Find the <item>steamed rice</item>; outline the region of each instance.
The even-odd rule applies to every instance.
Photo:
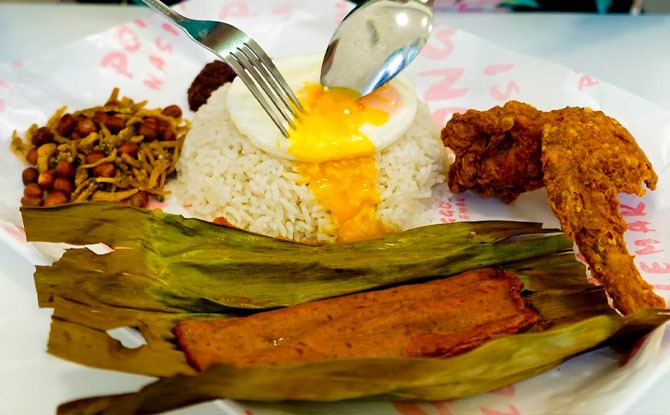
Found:
[[[223,217],[233,225],[256,233],[303,242],[334,242],[336,238],[336,226],[330,216],[321,206],[291,161],[270,154],[256,147],[237,130],[227,110],[225,98],[229,85],[225,85],[213,93],[206,104],[199,109],[194,118],[177,167],[179,177],[171,183],[170,189],[177,198],[184,203],[191,215],[206,220]],[[432,195],[432,187],[444,181],[446,151],[439,137],[439,128],[435,125],[425,104],[419,103],[416,116],[411,127],[402,137],[375,156],[378,172],[377,183],[381,201],[377,208],[377,217],[386,225],[398,231],[424,224],[427,218],[423,217]]]

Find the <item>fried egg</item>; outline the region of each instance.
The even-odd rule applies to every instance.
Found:
[[[364,97],[359,97],[355,91],[337,88],[324,88],[319,84],[322,55],[309,55],[278,59],[275,63],[307,112],[300,116],[295,129],[291,129],[289,139],[285,138],[239,78],[235,79],[228,92],[227,105],[236,128],[258,147],[276,156],[300,161],[319,162],[355,157],[379,152],[402,136],[409,127],[416,115],[417,101],[414,86],[408,78],[402,74],[396,77],[387,85]]]
[[[292,160],[297,171],[332,219],[338,242],[350,242],[369,238],[391,231],[388,227],[377,219],[376,208],[380,201],[380,194],[377,188],[377,172],[375,155],[402,137],[415,118],[417,103],[414,87],[406,76],[398,76],[387,85],[362,98],[355,91],[342,88],[324,88],[319,82],[321,55],[288,58],[276,61],[276,65],[298,97],[305,110],[296,121],[296,127],[289,130],[289,138],[284,137],[238,77],[228,91],[227,106],[236,128],[259,148],[276,156]]]

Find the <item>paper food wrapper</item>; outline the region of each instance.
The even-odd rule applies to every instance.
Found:
[[[666,223],[670,210],[670,114],[639,97],[580,72],[506,50],[448,25],[449,15],[438,13],[432,38],[407,71],[415,83],[418,96],[429,105],[435,121],[442,126],[453,114],[470,108],[486,109],[514,98],[544,110],[581,105],[601,110],[620,121],[636,138],[659,175],[658,189],[641,198],[621,194],[622,213],[630,225],[625,239],[643,276],[670,302],[670,227]],[[32,123],[43,125],[55,110],[65,105],[72,111],[104,103],[113,87],[120,87],[122,95],[147,102],[150,109],[176,103],[187,110],[186,90],[198,71],[214,57],[191,42],[185,34],[156,14],[146,19],[132,21],[27,60],[0,64],[0,196],[0,239],[34,264],[49,263],[58,252],[51,246],[26,244],[19,213],[22,185],[19,172],[25,167],[8,149],[13,130],[23,134]],[[323,404],[258,404],[221,401],[205,405],[206,413],[273,414],[307,413],[316,414],[351,413],[417,415],[482,413],[486,414],[623,413],[646,389],[670,369],[670,328],[667,324],[646,337],[631,354],[623,357],[606,348],[577,357],[542,375],[496,391],[466,399],[444,402],[355,402]],[[323,52],[336,25],[352,7],[349,2],[330,0],[291,0],[217,1],[195,0],[175,6],[189,17],[228,21],[249,34],[273,57]],[[453,195],[443,186],[435,190],[434,222],[491,219],[539,221],[551,226],[559,225],[549,209],[544,191],[531,192],[509,206],[469,194]],[[61,396],[63,401],[90,395],[85,389]],[[106,374],[87,368],[98,379]],[[136,382],[125,390],[134,390]]]

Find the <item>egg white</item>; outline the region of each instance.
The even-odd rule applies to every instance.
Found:
[[[290,141],[286,139],[250,92],[238,76],[229,88],[226,100],[226,104],[232,120],[238,130],[254,144],[265,151],[279,157],[290,159],[296,159],[295,155],[289,154]],[[390,81],[389,86],[395,90],[398,95],[398,103],[389,115],[389,120],[379,127],[368,123],[362,125],[360,131],[370,139],[378,152],[393,143],[405,133],[415,118],[417,107],[417,100],[414,86],[407,76],[401,74]],[[293,91],[298,91],[303,88],[306,82],[320,84],[320,70],[323,56],[318,55],[295,56],[276,60],[275,64]],[[329,155],[316,155],[314,159],[298,161],[329,161]]]

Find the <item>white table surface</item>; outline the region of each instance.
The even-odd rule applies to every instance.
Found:
[[[628,90],[670,110],[670,15],[620,15],[519,13],[469,14],[453,14],[452,25],[510,49],[579,70],[601,80]],[[14,3],[0,3],[0,62],[33,56],[45,48],[53,47],[150,13],[147,8],[135,6],[83,5],[64,4],[31,5],[18,1]]]
[[[626,15],[530,14],[497,14],[454,14],[451,22],[453,26],[492,41],[507,48],[579,70],[601,80],[626,89],[670,111],[670,15],[630,16]],[[58,4],[34,5],[17,2],[0,4],[0,62],[18,60],[30,57],[47,48],[52,48],[150,13],[147,8],[132,6]],[[670,372],[638,402],[630,414],[670,414]],[[13,252],[8,246],[0,242],[0,273],[4,276],[30,275],[32,266]],[[17,285],[33,284],[31,280],[20,280]],[[26,385],[16,389],[29,391],[34,385]],[[37,344],[29,346],[39,351],[44,346]],[[32,393],[32,399],[40,399],[39,394]],[[0,376],[11,376],[11,371]],[[0,291],[5,291],[8,287],[0,287]],[[2,349],[12,351],[11,346]],[[9,312],[1,307],[0,312]]]

